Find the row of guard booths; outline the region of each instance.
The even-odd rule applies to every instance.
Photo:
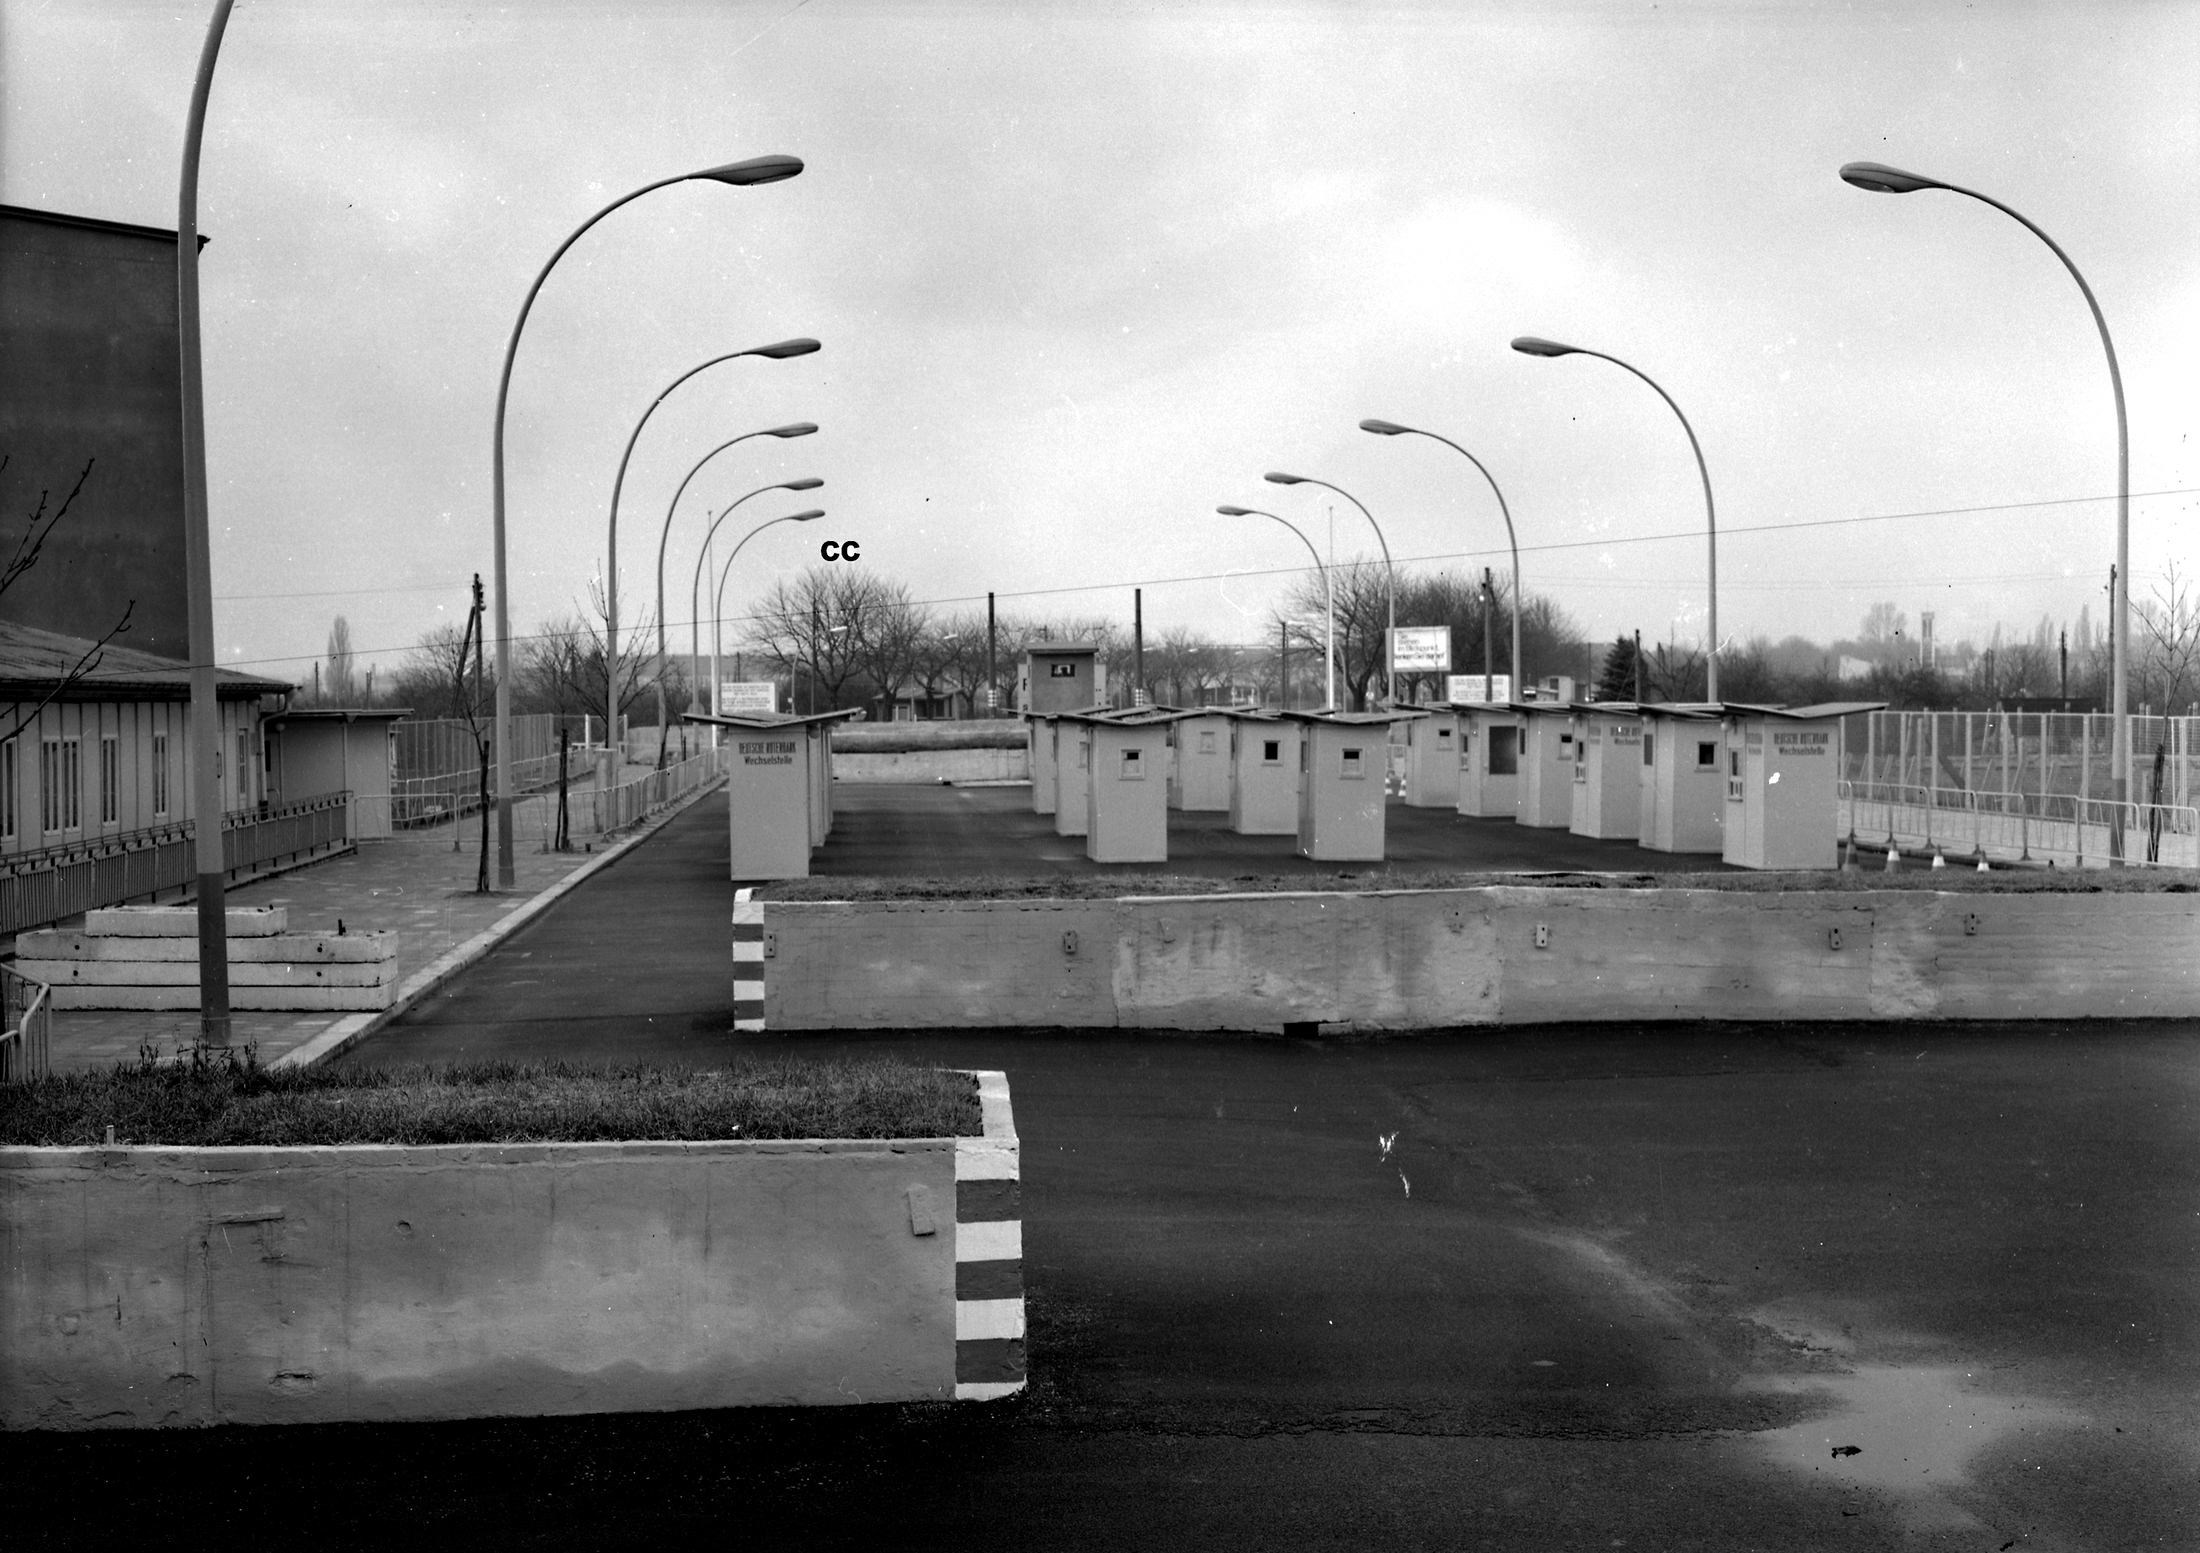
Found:
[[[765,881],[808,877],[812,852],[826,841],[833,827],[831,730],[834,724],[864,715],[860,708],[810,715],[765,713],[685,714],[685,721],[728,730],[721,746],[726,761],[731,878],[737,881]]]
[[[1241,835],[1293,835],[1299,853],[1318,861],[1380,861],[1384,857],[1388,728],[1402,721],[1416,725],[1430,716],[1424,710],[1353,713],[1151,707],[1094,707],[1027,715],[1035,814],[1052,815],[1058,836],[1084,838],[1089,859],[1100,862],[1161,863],[1167,860],[1168,811],[1228,813],[1230,828]]]
[[[1446,710],[1458,721],[1455,805],[1461,815],[1514,818],[1520,824],[1600,839],[1633,840],[1648,849],[1671,853],[1717,855],[1731,865],[1756,869],[1831,868],[1837,860],[1839,726],[1844,717],[1881,708],[1885,703],[1831,703],[1795,708],[1736,703],[1656,704],[1540,701],[1461,705]],[[1409,739],[1406,802],[1441,807],[1441,789],[1433,775],[1417,789],[1415,755]]]

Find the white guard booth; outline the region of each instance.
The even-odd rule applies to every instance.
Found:
[[[1510,704],[1478,703],[1456,706],[1460,729],[1457,813],[1468,816],[1514,818],[1518,812],[1518,779],[1523,737],[1523,717]]]
[[[1226,812],[1231,808],[1230,716],[1225,710],[1186,711],[1178,715],[1171,734],[1175,754],[1168,783],[1168,807],[1186,812]]]
[[[1382,861],[1385,855],[1388,728],[1426,714],[1402,710],[1360,713],[1293,711],[1281,714],[1301,727],[1297,852],[1316,861]]]
[[[1026,720],[1028,767],[1032,782],[1032,808],[1034,813],[1042,815],[1054,814],[1055,796],[1054,763],[1055,717],[1059,714],[1026,712],[1019,714]]]
[[[1574,731],[1575,781],[1570,828],[1571,833],[1597,839],[1637,839],[1640,834],[1643,724],[1634,703],[1577,703]]]
[[[830,731],[832,724],[862,716],[860,708],[805,716],[758,713],[716,716],[688,713],[685,720],[726,730],[721,748],[727,776],[731,878],[742,882],[808,877],[811,852],[830,829]]]
[[[1115,714],[1067,714],[1063,722],[1081,725],[1088,762],[1086,777],[1086,854],[1091,861],[1107,863],[1159,863],[1167,860],[1168,784],[1166,777],[1168,749],[1167,736],[1175,713],[1128,711]]]
[[[1729,703],[1723,706],[1727,782],[1722,859],[1730,864],[1759,870],[1828,869],[1838,866],[1838,759],[1841,718],[1856,713],[1883,709],[1883,703],[1831,703],[1792,709]]]
[[[1428,709],[1428,715],[1407,724],[1404,793],[1404,802],[1411,807],[1457,809],[1460,777],[1459,736],[1460,719],[1456,710],[1447,705]]]
[[[1571,703],[1541,700],[1514,704],[1511,709],[1522,718],[1523,742],[1516,788],[1516,822],[1530,827],[1566,829],[1571,826],[1574,791],[1574,708]]]
[[[1085,717],[1105,715],[1104,713],[1060,713],[1048,719],[1053,749],[1052,763],[1054,792],[1053,811],[1055,833],[1063,837],[1084,837],[1088,820],[1088,766],[1091,742]]]
[[[1644,721],[1639,845],[1647,849],[1680,854],[1720,854],[1723,850],[1726,780],[1722,767],[1723,737],[1719,707],[1708,704],[1647,704],[1640,707]]]
[[[1230,714],[1230,830],[1241,835],[1296,835],[1298,829],[1301,726],[1279,713],[1247,709]]]

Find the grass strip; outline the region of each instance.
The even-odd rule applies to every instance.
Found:
[[[246,1147],[825,1138],[850,1139],[976,1136],[983,1133],[975,1080],[966,1074],[881,1059],[853,1061],[750,1060],[721,1069],[498,1063],[431,1067],[267,1069],[251,1047],[160,1061],[148,1046],[135,1062],[0,1088],[0,1144],[68,1148],[116,1144]]]

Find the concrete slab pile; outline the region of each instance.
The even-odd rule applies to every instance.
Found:
[[[82,928],[26,933],[17,939],[17,970],[52,986],[55,1009],[175,1010],[196,1008],[200,1002],[196,907],[139,907],[94,910]],[[379,1010],[392,1005],[398,981],[397,934],[390,931],[289,933],[283,907],[232,909],[227,913],[230,1002],[239,1010]]]

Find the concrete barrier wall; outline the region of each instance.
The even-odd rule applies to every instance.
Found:
[[[957,1307],[958,1153],[989,1151],[986,1220],[1009,1218],[1015,1198],[1015,1142],[998,1140],[232,1149],[0,1149],[0,1426],[70,1428],[394,1420],[957,1397],[958,1368],[993,1396],[1022,1383],[1020,1268],[996,1275],[989,1325]],[[993,1263],[1020,1244],[1014,1223],[985,1227]]]
[[[1369,1030],[1592,1020],[2200,1017],[2200,898],[2192,895],[1649,891],[1495,887],[1417,892],[1266,894],[1079,901],[764,902],[773,958],[764,1018],[769,1029],[1038,1025],[1266,1030],[1306,1021]]]
[[[1029,780],[1029,754],[1024,747],[895,751],[886,753],[834,750],[831,764],[835,779],[843,782],[919,783]]]

